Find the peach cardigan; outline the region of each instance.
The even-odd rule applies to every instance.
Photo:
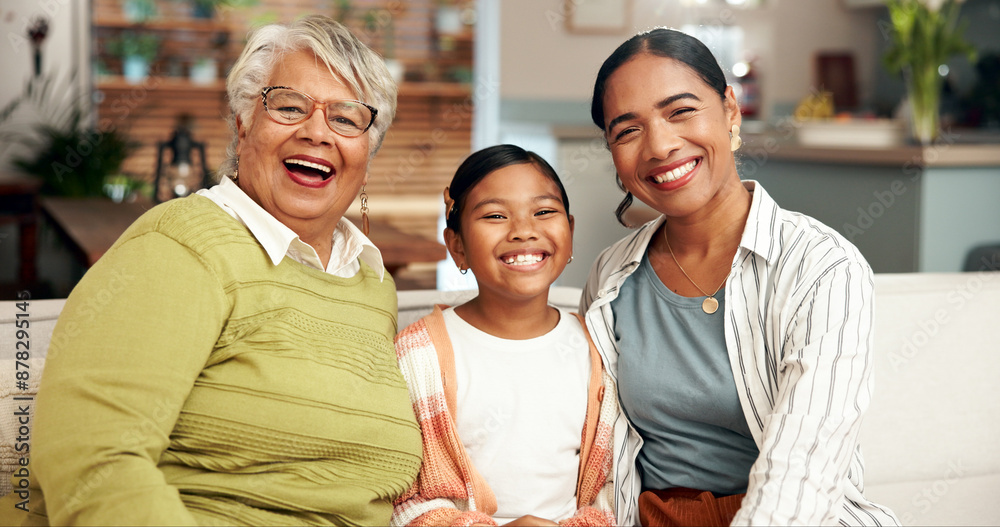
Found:
[[[422,432],[423,448],[423,465],[414,486],[396,501],[391,523],[395,525],[447,525],[496,524],[492,518],[498,507],[493,492],[472,464],[460,438],[455,424],[457,389],[453,348],[446,329],[441,306],[436,306],[433,312],[404,329],[395,339],[397,358],[408,385],[411,401]],[[614,525],[612,466],[612,424],[618,413],[617,394],[609,376],[603,369],[600,357],[588,334],[592,366],[585,423],[581,438],[580,465],[577,488],[577,513],[559,523],[567,525]]]

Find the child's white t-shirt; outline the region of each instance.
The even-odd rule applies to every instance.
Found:
[[[586,414],[590,368],[589,345],[582,325],[571,312],[560,309],[560,321],[552,331],[539,337],[525,340],[508,340],[485,333],[462,320],[451,307],[443,311],[445,324],[454,348],[457,382],[457,429],[472,462],[496,495],[498,507],[493,519],[502,524],[527,514],[556,521],[570,517],[576,510],[576,491],[582,435]]]

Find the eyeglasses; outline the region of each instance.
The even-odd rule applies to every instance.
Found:
[[[353,100],[338,100],[321,102],[302,92],[283,86],[269,86],[261,91],[262,102],[266,112],[271,119],[280,124],[291,125],[300,123],[311,117],[314,110],[319,107],[323,108],[327,124],[333,132],[345,137],[356,137],[365,133],[372,125],[377,115],[377,109],[367,104]]]

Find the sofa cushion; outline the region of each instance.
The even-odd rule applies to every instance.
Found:
[[[866,462],[866,494],[875,502],[891,507],[906,525],[998,524],[1000,513],[1000,452],[995,441],[1000,432],[1000,399],[994,386],[1000,374],[1000,273],[981,273],[875,275],[875,395],[860,434]],[[16,387],[16,303],[0,301],[0,496],[10,491],[10,473],[17,467],[14,395],[34,394],[53,326],[65,300],[30,301],[30,374],[28,391]],[[431,291],[399,291],[399,329],[429,313],[435,303],[455,305],[472,298],[474,291],[445,292]],[[576,310],[580,295],[579,288],[554,287],[549,297],[552,304]]]
[[[1000,429],[1000,397],[996,388],[1000,373],[1000,272],[957,274],[882,274],[875,277],[875,389],[872,403],[861,429],[861,443],[866,463],[866,495],[894,510],[905,524],[922,525],[996,523],[1000,520],[997,497],[1000,493],[1000,448],[996,447]]]
[[[941,478],[910,481],[866,486],[865,496],[880,504],[891,504],[901,523],[906,526],[977,525],[997,525],[1000,520],[1000,502],[997,498],[997,491],[1000,487],[1000,474],[952,478],[946,476]]]

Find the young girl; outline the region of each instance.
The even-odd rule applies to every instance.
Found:
[[[458,307],[437,306],[431,314],[404,329],[396,338],[397,354],[423,436],[423,464],[415,485],[395,503],[393,525],[613,525],[611,487],[611,424],[617,410],[617,397],[579,316],[548,305],[548,290],[572,258],[573,217],[569,215],[567,195],[553,168],[538,155],[512,145],[497,145],[472,154],[459,168],[445,194],[447,222],[445,241],[461,272],[474,271],[479,287],[478,296]]]

